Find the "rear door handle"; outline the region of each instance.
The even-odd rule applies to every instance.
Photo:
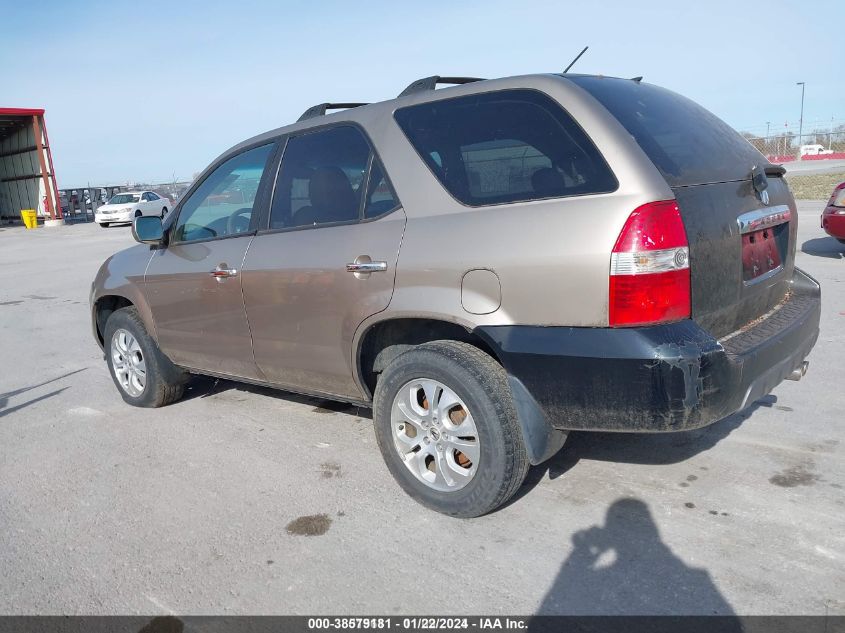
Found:
[[[346,268],[347,272],[358,273],[363,273],[382,272],[388,270],[387,262],[383,261],[370,261],[368,262],[355,262],[346,264]]]
[[[210,271],[210,273],[215,279],[222,280],[227,278],[234,277],[238,275],[238,270],[228,268],[225,264],[221,264],[214,270]]]

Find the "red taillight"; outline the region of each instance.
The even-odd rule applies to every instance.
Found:
[[[609,324],[614,327],[648,325],[690,318],[690,281],[688,241],[677,204],[674,200],[653,202],[640,206],[631,213],[612,250],[609,293]]]
[[[828,203],[829,206],[845,207],[845,181],[837,186],[834,190],[832,195]]]

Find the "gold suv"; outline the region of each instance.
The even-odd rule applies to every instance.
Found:
[[[431,77],[416,81],[394,100],[373,104],[321,104],[310,109],[294,124],[254,137],[225,152],[206,169],[166,218],[136,217],[132,232],[140,244],[106,260],[92,285],[92,326],[121,397],[132,406],[157,407],[178,400],[191,373],[211,375],[370,406],[381,452],[392,474],[409,494],[430,508],[462,518],[481,515],[501,505],[519,488],[530,465],[545,461],[562,447],[569,430],[653,432],[689,429],[709,424],[751,404],[786,378],[800,379],[818,334],[820,291],[816,282],[794,266],[797,213],[782,173],[725,123],[684,97],[637,79],[547,74],[491,80]]]

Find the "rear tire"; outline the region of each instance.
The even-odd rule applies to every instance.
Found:
[[[481,516],[503,505],[523,483],[529,464],[505,371],[493,358],[474,346],[461,342],[442,340],[423,344],[400,355],[382,373],[376,386],[373,409],[376,438],[388,469],[407,494],[426,507],[451,516],[466,518]],[[466,454],[456,449],[456,445],[469,447]],[[409,397],[418,399],[409,408]],[[428,406],[429,393],[434,405]]]
[[[115,311],[108,317],[104,334],[104,345],[107,362],[112,378],[124,401],[133,406],[154,408],[173,403],[183,395],[189,374],[172,363],[159,349],[157,345],[147,332],[135,307],[127,307]]]
[[[166,207],[165,206],[162,210],[161,214],[161,218],[164,219],[168,211]]]

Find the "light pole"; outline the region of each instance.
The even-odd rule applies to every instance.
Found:
[[[767,128],[766,137],[764,145],[765,151],[770,151],[768,146],[769,140],[769,136],[770,122],[768,121],[766,122]]]
[[[801,100],[801,106],[799,122],[799,133],[798,137],[799,153],[800,155],[800,147],[802,143],[803,114],[804,102],[805,82],[796,82],[796,85],[800,85],[802,87]]]

